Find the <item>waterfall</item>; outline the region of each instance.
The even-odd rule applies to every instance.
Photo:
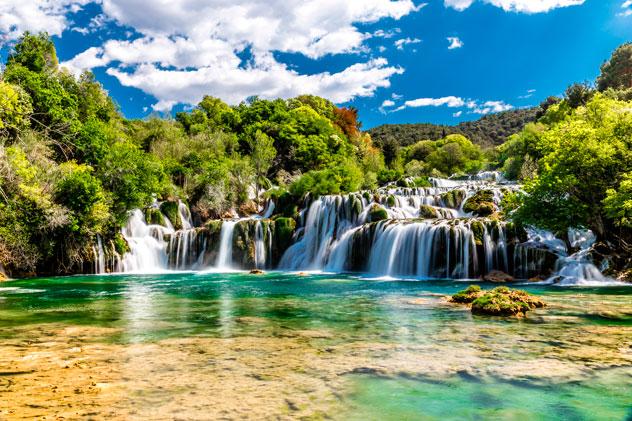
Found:
[[[222,223],[220,234],[220,244],[219,253],[216,266],[219,269],[232,269],[233,240],[234,228],[238,221],[234,220],[227,220]]]
[[[121,263],[121,271],[126,272],[151,273],[161,272],[167,270],[167,263],[166,244],[164,240],[164,235],[173,233],[166,228],[159,225],[150,225],[146,224],[142,211],[137,209],[132,212],[126,226],[123,228],[122,233],[129,246],[130,251],[123,256]]]
[[[266,267],[268,256],[272,255],[272,238],[271,240],[272,233],[269,224],[266,225],[266,231],[264,235],[263,224],[260,220],[257,220],[255,227],[255,267],[258,269],[263,269]]]
[[[97,234],[97,242],[96,247],[93,247],[93,251],[95,259],[94,264],[94,274],[102,274],[106,273],[106,262],[105,253],[103,247],[102,240],[101,236]]]

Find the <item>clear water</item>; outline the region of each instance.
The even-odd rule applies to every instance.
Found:
[[[107,348],[109,353],[130,355],[141,347],[157,345],[144,363],[143,376],[156,376],[156,382],[142,378],[126,359],[126,373],[116,384],[125,392],[111,398],[122,403],[112,411],[158,418],[155,408],[171,409],[184,416],[219,415],[202,405],[211,399],[199,391],[200,383],[212,385],[214,397],[223,393],[224,417],[241,416],[245,404],[230,400],[240,387],[248,390],[263,381],[274,394],[269,399],[252,391],[250,416],[352,419],[508,419],[629,420],[632,416],[632,287],[564,288],[545,286],[521,286],[543,297],[549,306],[520,320],[472,316],[467,309],[447,303],[443,297],[467,286],[461,282],[396,281],[363,279],[343,275],[271,273],[260,276],[237,273],[226,274],[173,273],[148,276],[135,275],[87,276],[13,281],[0,284],[0,356],[0,366],[7,365],[0,382],[19,369],[29,355],[40,355],[44,348],[49,359],[62,352],[65,341],[79,346]],[[0,410],[26,413],[18,394],[31,394],[30,383],[16,375],[9,392],[0,392]],[[231,381],[222,383],[223,374],[204,370],[221,360],[227,365]],[[149,389],[159,391],[161,398],[148,404],[128,396],[146,397]],[[208,356],[203,359],[187,349],[191,343]],[[182,395],[198,389],[196,397],[184,400]],[[83,334],[66,337],[69,326]],[[185,353],[178,361],[174,348]],[[48,413],[59,413],[53,405]],[[92,376],[104,375],[103,368]],[[92,356],[85,350],[87,362]],[[85,405],[99,406],[97,401]]]

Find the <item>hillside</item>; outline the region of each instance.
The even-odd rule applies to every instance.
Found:
[[[437,125],[428,123],[408,124],[389,124],[376,127],[367,131],[371,136],[376,145],[381,147],[386,139],[392,138],[401,146],[406,146],[421,140],[437,140],[449,134],[463,134],[473,142],[484,147],[492,147],[503,143],[507,137],[520,131],[527,123],[535,120],[539,107],[513,110],[484,116],[478,120],[461,123],[455,126]]]

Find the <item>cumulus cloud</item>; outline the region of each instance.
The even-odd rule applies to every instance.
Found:
[[[515,107],[502,101],[483,101],[468,99],[464,99],[460,97],[451,96],[436,98],[420,98],[412,100],[407,100],[393,111],[400,111],[407,108],[430,107],[438,107],[445,106],[451,108],[461,108],[466,109],[470,113],[486,115],[487,114],[510,110]],[[462,114],[463,110],[453,113],[453,117],[458,117]]]
[[[359,96],[370,96],[379,88],[389,86],[391,76],[404,72],[402,68],[390,65],[383,57],[352,65],[336,73],[301,74],[275,59],[274,52],[295,53],[316,60],[328,55],[357,53],[365,49],[364,41],[371,37],[389,37],[398,30],[387,30],[365,33],[360,29],[361,25],[387,19],[395,20],[421,9],[425,4],[415,5],[412,0],[355,0],[344,2],[333,0],[232,0],[153,0],[153,7],[147,7],[147,0],[100,0],[103,14],[117,24],[135,30],[136,40],[110,40],[84,51],[62,65],[77,73],[84,69],[103,67],[123,85],[139,88],[159,99],[154,109],[166,110],[178,103],[193,104],[205,94],[217,96],[233,104],[253,95],[264,97],[286,97],[307,93],[326,96],[337,102],[344,102]],[[247,50],[252,58],[243,64],[240,54]]]
[[[632,0],[627,0],[622,3],[621,8],[622,9],[624,10],[619,13],[617,13],[617,16],[625,17],[630,16],[632,15]]]
[[[557,8],[581,5],[586,1],[584,0],[480,0],[482,1],[500,8],[508,12],[531,13],[544,13]],[[473,4],[475,0],[444,0],[444,6],[456,9],[454,10],[462,11],[468,8]]]
[[[52,35],[60,35],[68,25],[67,15],[78,11],[91,0],[31,0],[7,1],[0,1],[0,46],[4,43],[16,40],[23,32],[28,31],[35,32],[46,31]]]
[[[394,44],[398,50],[404,50],[405,45],[416,44],[421,43],[421,40],[417,38],[413,38],[407,37],[406,38],[395,40]]]
[[[458,37],[447,37],[449,44],[448,48],[449,50],[456,49],[463,47],[464,44],[463,43]]]

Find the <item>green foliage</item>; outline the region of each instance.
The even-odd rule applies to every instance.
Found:
[[[463,304],[467,304],[471,303],[478,298],[484,294],[479,285],[470,285],[464,290],[462,290],[451,296],[450,301],[457,303]]]
[[[627,89],[632,88],[632,42],[627,42],[616,49],[608,61],[601,66],[601,73],[597,80],[597,87],[601,92],[609,88],[618,89]]]
[[[611,188],[606,191],[606,197],[603,201],[604,209],[606,216],[613,220],[616,226],[632,229],[632,173],[629,172],[622,175],[622,180],[616,189]]]
[[[54,44],[46,33],[42,33],[35,35],[25,32],[9,55],[7,61],[7,66],[16,65],[22,66],[33,72],[41,72],[45,70],[52,70],[56,69],[58,62]]]
[[[475,314],[499,316],[523,316],[529,311],[546,306],[544,302],[538,298],[530,295],[526,292],[521,290],[512,290],[506,287],[497,287],[481,295],[472,302],[472,313]]]
[[[300,197],[307,193],[311,193],[315,195],[324,195],[351,192],[359,190],[363,183],[363,174],[360,168],[356,164],[351,161],[341,162],[323,170],[311,171],[305,174],[290,186],[290,192],[294,195]]]
[[[373,204],[369,211],[368,216],[368,222],[376,222],[388,219],[388,214],[386,210],[381,206],[376,204]]]
[[[32,107],[28,95],[19,86],[13,85],[0,81],[0,137],[15,134],[17,131],[26,129],[29,125],[29,117],[32,112]]]
[[[481,190],[476,192],[473,196],[467,199],[463,206],[463,209],[465,212],[472,213],[477,216],[484,217],[492,215],[495,211],[495,207],[493,201],[494,192],[490,190]]]
[[[425,139],[435,141],[445,137],[450,134],[462,134],[474,143],[483,147],[490,147],[502,144],[509,136],[518,132],[528,123],[534,121],[540,108],[536,108],[512,110],[484,116],[479,120],[461,123],[455,126],[448,126],[429,124],[399,124],[378,126],[368,131],[376,144],[383,149],[386,158],[386,149],[388,142],[393,145],[388,148],[401,147],[407,147]],[[389,161],[387,157],[387,165]]]

